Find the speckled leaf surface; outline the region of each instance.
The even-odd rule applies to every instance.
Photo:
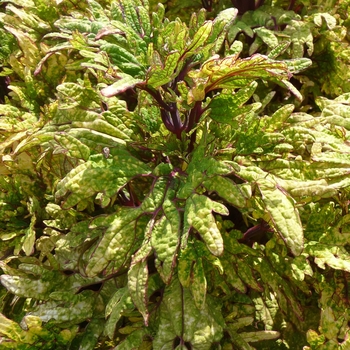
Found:
[[[0,19],[0,284],[0,348],[21,350],[70,349],[164,350],[261,349],[347,349],[349,341],[349,252],[350,93],[348,2],[342,1],[293,1],[258,1],[247,11],[254,1],[227,1],[187,1],[119,0],[111,1],[13,0],[2,4]]]
[[[192,226],[201,235],[209,250],[214,255],[221,255],[223,251],[223,242],[221,234],[218,228],[212,212],[216,212],[224,215],[228,215],[228,211],[226,207],[219,202],[215,202],[203,195],[197,195],[195,194],[188,199],[186,203],[185,214],[185,230],[189,230]]]

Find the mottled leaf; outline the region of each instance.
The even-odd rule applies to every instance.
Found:
[[[218,256],[222,254],[223,250],[223,242],[221,234],[218,228],[214,217],[212,214],[213,211],[224,215],[228,215],[228,211],[226,207],[220,203],[213,201],[206,196],[194,194],[186,201],[185,214],[185,225],[184,230],[185,232],[192,227],[201,235],[211,253]]]
[[[271,217],[271,219],[278,232],[291,250],[293,254],[297,256],[300,255],[303,250],[304,241],[303,230],[298,212],[292,198],[275,185],[262,182],[264,181],[259,181],[259,186],[264,204]]]

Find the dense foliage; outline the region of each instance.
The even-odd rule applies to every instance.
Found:
[[[349,349],[350,216],[349,212],[350,134],[349,1],[299,0],[233,1],[189,1],[149,2],[145,0],[12,0],[3,4],[0,14],[1,61],[0,118],[0,280],[0,349],[201,349]]]

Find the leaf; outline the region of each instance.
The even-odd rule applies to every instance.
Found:
[[[90,149],[83,143],[77,139],[68,134],[62,133],[56,133],[55,138],[55,139],[60,145],[62,147],[66,149],[69,156],[82,159],[86,161],[89,158],[90,154]]]
[[[12,340],[16,342],[20,342],[26,344],[32,344],[36,341],[38,337],[36,335],[24,330],[15,322],[6,317],[2,314],[0,314],[0,334],[1,334]]]
[[[253,30],[262,40],[268,47],[272,49],[276,47],[279,43],[277,37],[274,33],[274,32],[264,27],[258,27]]]
[[[308,47],[307,52],[310,57],[314,51],[313,37],[311,31],[311,27],[309,24],[302,21],[291,20],[287,26],[284,33],[291,36],[292,45],[293,49],[292,54],[292,58],[300,58],[304,56],[304,44]]]
[[[183,287],[187,287],[188,288],[190,287],[191,277],[193,273],[193,262],[196,261],[197,256],[193,242],[188,242],[187,246],[180,251],[178,261],[178,277],[179,281]]]
[[[255,332],[241,332],[240,335],[246,342],[261,342],[259,341],[267,340],[276,339],[280,337],[280,332],[276,331],[257,331]]]
[[[100,217],[91,222],[90,228],[97,227],[105,228],[105,231],[97,246],[92,253],[85,269],[87,276],[96,276],[99,272],[103,271],[110,262],[113,261],[115,270],[118,270],[128,259],[131,255],[130,249],[134,244],[135,240],[142,232],[144,228],[141,221],[137,221],[141,213],[140,210],[132,208],[122,208],[117,214],[113,214],[106,217]]]
[[[256,54],[248,58],[239,59],[236,55],[231,55],[221,59],[215,56],[204,62],[200,69],[195,71],[190,71],[189,76],[193,79],[195,86],[190,90],[188,103],[203,100],[203,93],[222,88],[230,89],[244,87],[253,80],[262,79],[269,79],[282,81],[289,78],[287,67],[282,61],[274,61],[263,55]]]
[[[255,265],[256,269],[260,274],[263,282],[269,285],[274,293],[281,311],[293,319],[297,322],[303,319],[303,311],[301,306],[299,302],[296,298],[295,292],[291,288],[290,284],[286,283],[286,282],[277,272],[273,270],[270,264],[265,260],[260,260],[258,264]]]
[[[206,296],[207,292],[207,281],[205,275],[203,264],[201,258],[198,258],[194,264],[192,274],[193,274],[191,286],[191,292],[193,296],[194,302],[197,308],[201,310],[205,307]]]
[[[212,211],[225,215],[229,215],[227,208],[223,205],[210,199],[207,196],[194,194],[186,201],[185,214],[185,221],[184,232],[188,231],[192,226],[201,236],[212,254],[218,256],[222,254],[223,250],[223,240],[220,231],[217,226],[214,216],[212,215]]]
[[[36,65],[40,59],[40,57],[39,50],[35,44],[34,40],[31,38],[29,34],[8,25],[4,28],[13,35],[15,36],[24,55],[24,56],[21,60],[24,65],[30,69],[33,69]]]
[[[104,321],[99,318],[94,318],[89,321],[89,322],[87,326],[84,331],[84,334],[81,340],[80,345],[80,349],[83,350],[91,350],[95,349],[96,345],[97,344],[100,337],[103,332],[105,326]]]
[[[120,79],[118,81],[111,85],[101,90],[101,94],[106,97],[111,97],[119,94],[131,88],[135,87],[135,86],[143,81],[142,79],[136,79],[129,75],[120,73],[119,74]]]
[[[248,184],[236,184],[231,180],[225,177],[219,176],[215,176],[209,179],[208,179],[203,182],[203,186],[209,191],[213,191],[217,193],[220,197],[226,200],[229,204],[233,205],[237,208],[242,208],[246,207],[247,200],[251,197],[252,193],[251,192],[251,186]]]
[[[286,60],[282,61],[287,65],[289,71],[293,74],[297,74],[306,69],[312,65],[312,61],[310,59],[306,58],[301,58],[297,59]]]
[[[31,255],[33,252],[35,242],[36,238],[35,226],[37,219],[36,221],[36,217],[34,213],[32,213],[31,221],[30,224],[29,228],[28,228],[24,239],[23,246],[22,245],[23,250],[27,256]]]
[[[237,272],[234,266],[232,266],[230,259],[226,256],[225,256],[220,260],[225,272],[225,280],[235,289],[241,293],[245,294],[247,290],[246,286],[242,281]]]
[[[272,116],[266,120],[266,123],[267,131],[271,131],[280,130],[284,124],[290,116],[293,111],[295,107],[294,105],[290,104],[286,104],[280,108],[275,112],[274,112]]]
[[[144,329],[136,329],[136,330],[126,337],[126,339],[118,345],[115,349],[116,350],[126,350],[138,348],[142,344],[144,336],[146,336],[148,332]]]
[[[143,316],[145,325],[147,326],[149,321],[149,312],[147,306],[148,302],[147,297],[148,279],[149,275],[147,263],[147,258],[151,252],[152,248],[149,242],[145,242],[132,258],[132,262],[129,269],[128,274],[128,288],[129,292],[134,304],[142,315]]]
[[[251,288],[260,292],[264,291],[261,285],[257,280],[252,270],[245,260],[241,260],[237,258],[233,258],[233,259],[236,263],[237,268],[236,266],[237,273],[241,280]]]
[[[94,300],[94,296],[92,291],[83,291],[83,292],[73,297],[71,293],[66,293],[70,301],[68,302],[62,302],[60,297],[57,298],[58,300],[46,302],[35,307],[31,314],[40,317],[43,322],[47,322],[51,321],[54,323],[73,322],[76,324],[84,321],[92,316],[93,312]]]
[[[105,326],[104,333],[111,339],[113,339],[115,331],[116,325],[125,310],[132,309],[134,306],[127,287],[125,287],[117,290],[114,294],[110,299],[106,307],[105,311],[105,315],[108,319]]]
[[[228,330],[228,332],[231,338],[233,344],[238,348],[244,350],[253,350],[253,348],[242,338],[240,334],[232,330]]]
[[[252,96],[258,84],[256,82],[252,82],[246,87],[240,89],[233,94],[220,94],[214,97],[210,102],[209,107],[211,110],[210,114],[210,118],[218,122],[222,123],[226,123],[230,124],[233,123],[233,118],[239,113],[238,115],[243,114],[242,107]]]
[[[298,212],[293,202],[292,198],[279,189],[276,185],[264,183],[263,181],[259,182],[259,187],[265,207],[268,212],[275,227],[282,238],[295,256],[301,255],[304,247],[303,239],[304,241],[303,230]]]
[[[223,322],[222,318],[215,312],[216,304],[211,300],[207,300],[205,307],[201,311],[194,306],[192,295],[188,289],[181,286],[178,280],[174,279],[166,289],[163,298],[163,302],[161,306],[161,322],[156,336],[153,345],[155,349],[160,349],[168,345],[173,343],[176,338],[182,338],[186,342],[190,343],[193,348],[199,348],[205,350],[209,350],[212,343],[222,338]]]
[[[27,278],[22,277],[24,276],[12,276],[3,274],[0,277],[1,282],[4,287],[12,293],[20,297],[39,299],[45,300],[53,289],[55,288],[56,284],[53,284],[52,281],[34,280]]]
[[[213,22],[211,21],[205,21],[203,24],[197,31],[194,35],[191,42],[187,48],[187,51],[194,52],[205,43],[206,43],[209,36],[210,35],[213,28]]]
[[[155,88],[166,84],[172,80],[175,76],[179,60],[181,56],[180,52],[174,51],[175,52],[170,52],[167,56],[165,60],[164,65],[160,66],[155,63],[149,72],[147,79],[147,83],[150,87]]]
[[[103,155],[98,155],[88,161],[78,166],[57,184],[56,198],[64,196],[69,190],[70,194],[63,207],[67,209],[74,206],[83,200],[99,192],[103,193],[105,197],[110,197],[118,193],[121,188],[125,186],[130,179],[145,172],[149,173],[144,163],[131,156],[129,153],[122,150],[117,150],[114,156],[107,159]]]
[[[162,208],[163,212],[162,216],[155,224],[152,230],[151,240],[151,244],[155,252],[156,258],[156,266],[164,282],[168,284],[172,276],[176,260],[176,253],[178,248],[180,235],[180,227],[181,219],[177,208],[169,197],[164,200]]]
[[[326,264],[332,268],[337,270],[341,270],[350,272],[350,260],[348,255],[346,251],[344,251],[342,247],[338,247],[336,246],[332,247],[328,247],[327,245],[316,242],[309,242],[306,248],[305,252],[306,252],[315,258],[315,262],[320,268],[325,269]]]

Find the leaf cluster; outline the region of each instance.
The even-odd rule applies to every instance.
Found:
[[[82,1],[28,0],[8,3],[0,14],[2,46],[0,54],[4,84],[3,102],[0,106],[0,252],[1,284],[0,345],[5,349],[225,349],[346,349],[349,345],[348,282],[350,270],[349,241],[349,90],[347,84],[347,2],[327,2],[320,13],[313,2],[303,1],[300,11],[287,10],[284,2],[269,2],[255,10],[239,14],[237,9],[215,2],[213,19],[201,8],[186,21],[177,2],[157,5],[146,0]],[[318,59],[325,52],[332,65],[324,71]]]

